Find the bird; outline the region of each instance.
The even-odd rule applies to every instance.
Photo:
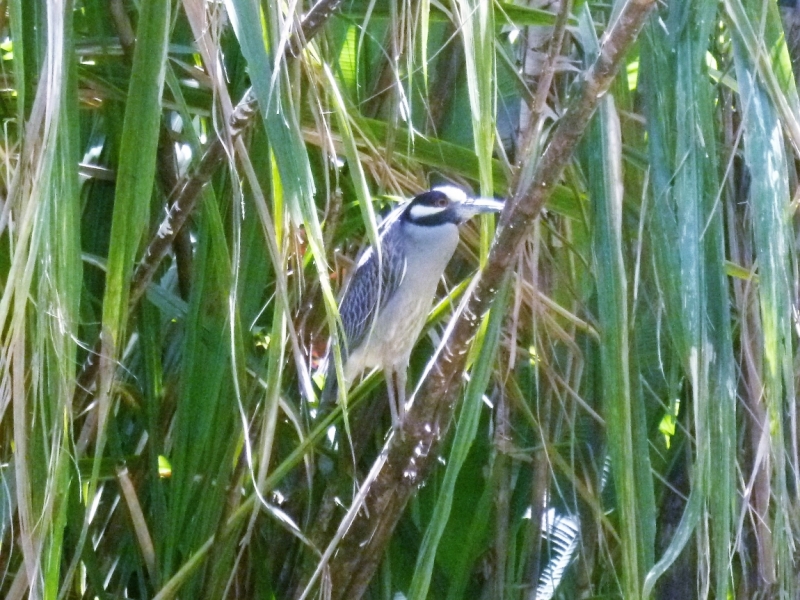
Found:
[[[434,301],[438,284],[459,243],[459,225],[479,214],[502,211],[503,202],[494,198],[472,197],[460,188],[452,185],[439,185],[419,194],[390,213],[379,227],[377,248],[370,246],[362,252],[339,303],[340,324],[338,337],[332,336],[327,355],[327,371],[320,403],[320,414],[324,414],[338,397],[338,385],[333,345],[338,340],[343,369],[345,390],[367,369],[383,369],[394,429],[398,429],[404,420],[407,373],[411,352],[423,328]]]

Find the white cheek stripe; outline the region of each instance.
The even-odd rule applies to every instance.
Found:
[[[441,213],[446,209],[442,207],[436,207],[420,205],[415,205],[411,207],[410,212],[411,221],[422,219],[422,218]]]

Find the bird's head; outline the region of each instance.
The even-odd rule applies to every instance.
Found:
[[[460,188],[449,185],[441,185],[433,188],[416,196],[406,207],[401,218],[412,224],[423,226],[434,226],[449,223],[458,225],[481,213],[498,212],[503,209],[503,202],[492,198],[470,197]]]

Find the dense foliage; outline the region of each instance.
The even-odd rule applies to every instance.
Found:
[[[790,60],[794,8],[786,8],[787,37],[775,3],[737,0],[539,2],[474,0],[272,2],[251,0],[0,0],[2,68],[0,158],[0,596],[7,598],[398,598],[800,598],[796,550],[800,509],[800,456],[796,364],[800,280],[795,253],[800,109]],[[392,434],[382,378],[372,373],[349,393],[347,403],[323,419],[317,415],[318,368],[337,318],[336,299],[359,250],[375,238],[380,217],[403,199],[444,180],[508,202],[501,222],[487,216],[467,225],[411,364],[409,379],[418,389],[403,432]]]

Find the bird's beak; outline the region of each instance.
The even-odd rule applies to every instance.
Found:
[[[498,212],[502,211],[505,202],[492,198],[488,198],[478,197],[476,198],[468,198],[459,208],[461,213],[467,218],[483,213]]]

